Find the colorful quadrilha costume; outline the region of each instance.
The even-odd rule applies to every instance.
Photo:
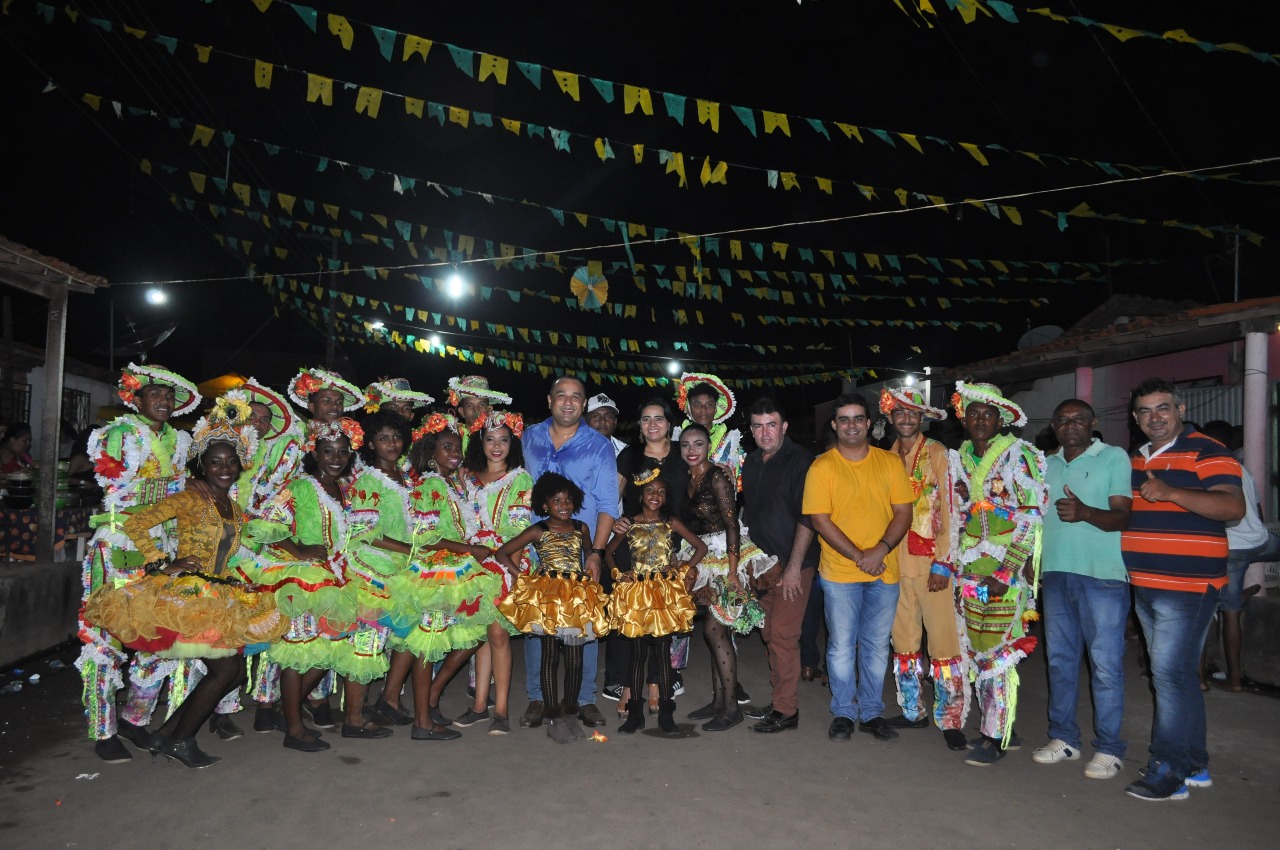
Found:
[[[928,591],[928,579],[935,556],[944,555],[950,541],[950,517],[943,501],[949,466],[949,453],[943,445],[917,433],[915,444],[906,457],[906,470],[916,497],[912,507],[912,523],[897,552],[900,592],[892,631],[893,663],[898,702],[905,718],[914,722],[927,714],[922,695],[924,672],[921,649],[922,627],[928,638],[928,651],[934,695],[933,720],[940,730],[961,730],[964,721],[967,684],[955,614],[954,585],[949,581],[946,590]],[[882,389],[879,410],[889,416],[896,408],[920,413],[923,421],[940,421],[946,417],[945,411],[928,406],[917,388]],[[889,450],[899,455],[900,439]]]
[[[300,672],[316,669],[332,670],[350,680],[365,683],[386,674],[388,664],[385,652],[386,630],[359,620],[359,580],[350,569],[350,551],[374,531],[378,518],[351,510],[349,504],[330,495],[313,475],[293,479],[248,527],[248,536],[262,550],[240,567],[247,577],[274,595],[279,609],[291,619],[289,631],[266,651],[266,657],[277,664]],[[330,423],[313,422],[308,431],[307,452],[320,440],[333,440],[345,435],[357,449],[363,435],[353,420],[341,419]],[[278,545],[287,540],[299,545],[322,545],[328,556],[313,560],[299,560]]]
[[[279,494],[289,480],[300,473],[305,437],[302,426],[282,397],[251,377],[244,385],[222,396],[230,403],[256,403],[266,405],[271,412],[271,423],[268,432],[260,435],[253,455],[244,465],[241,476],[233,491],[237,503],[251,518],[259,514],[266,505]]]
[[[1040,566],[1043,512],[1048,507],[1044,455],[1031,444],[1010,435],[996,435],[983,456],[975,456],[972,440],[966,440],[957,452],[951,452],[947,499],[951,523],[949,553],[935,561],[932,571],[957,577],[960,588],[958,611],[969,679],[975,681],[983,735],[1007,745],[1015,721],[1018,678],[1015,665],[1034,650],[1036,639],[1026,634],[1026,623],[1036,619],[1035,598]],[[975,402],[997,407],[1003,424],[1017,426],[1027,424],[1022,410],[989,384],[959,382],[951,403],[961,419],[968,405]],[[990,576],[1009,588],[1000,598],[991,598],[981,582]],[[1024,572],[1028,564],[1032,574],[1030,582]]]
[[[397,618],[409,620],[413,625],[407,634],[391,637],[391,648],[411,652],[425,664],[437,662],[454,649],[469,649],[485,639],[488,625],[498,617],[493,601],[500,587],[500,580],[469,555],[428,548],[445,540],[460,542],[469,539],[474,532],[474,512],[464,504],[464,494],[454,494],[448,480],[433,471],[422,476],[409,493],[409,515],[413,548],[406,568],[388,579],[387,586]],[[454,417],[434,413],[415,434],[415,440],[428,431],[435,433],[446,428],[457,431]]]
[[[211,658],[238,655],[246,645],[271,643],[281,637],[289,627],[270,594],[256,592],[229,572],[226,562],[238,549],[245,515],[234,501],[229,502],[231,518],[223,517],[212,498],[185,490],[152,505],[133,510],[121,528],[147,564],[168,564],[169,557],[150,530],[176,521],[177,559],[196,558],[200,569],[171,576],[157,570],[121,586],[103,586],[92,594],[85,605],[84,619],[112,633],[124,646],[170,658]],[[213,441],[230,442],[242,458],[252,457],[256,444],[251,432],[242,433],[227,423],[202,420],[196,424],[192,458],[200,456]]]
[[[606,606],[608,598],[599,583],[591,580],[585,571],[582,555],[582,537],[578,531],[560,532],[551,531],[544,520],[533,525],[542,533],[533,545],[539,561],[536,571],[518,576],[511,592],[499,602],[498,609],[521,633],[553,636],[566,644],[581,645],[604,636],[610,629]],[[586,524],[575,522],[584,528]]]
[[[87,451],[95,466],[95,476],[104,493],[104,512],[90,519],[96,529],[83,565],[82,580],[84,600],[103,587],[118,587],[143,576],[146,559],[122,529],[130,513],[182,491],[186,480],[185,462],[192,442],[189,435],[163,423],[157,432],[148,418],[128,413],[92,433]],[[126,658],[118,642],[80,617],[78,632],[84,645],[76,664],[83,678],[83,697],[90,739],[101,742],[117,734],[115,693],[123,684],[120,669]],[[127,721],[140,726],[149,724],[164,679],[177,670],[176,662],[140,652],[134,659],[130,674],[132,692]],[[157,365],[139,366],[131,363],[123,372],[117,392],[125,405],[136,411],[135,395],[142,387],[156,384],[175,388],[175,409],[170,415],[180,415],[195,409],[201,398],[193,383]],[[163,532],[157,538],[157,548],[171,555],[172,543]],[[171,694],[170,706],[181,704],[181,694]],[[185,682],[185,676],[176,676],[174,683]]]
[[[466,396],[479,399],[490,405],[510,405],[513,399],[508,395],[490,388],[487,378],[478,374],[449,378],[445,391],[448,405],[456,410]],[[472,430],[466,426],[459,429],[463,452],[465,456]]]
[[[362,539],[353,547],[348,565],[351,576],[359,580],[356,586],[357,618],[362,622],[380,625],[391,630],[393,634],[404,637],[420,622],[421,617],[394,605],[387,584],[409,566],[409,554],[397,552],[374,545],[376,539],[385,538],[412,546],[413,533],[409,518],[410,490],[417,485],[417,477],[407,461],[401,464],[401,481],[370,465],[364,465],[347,490],[352,510],[367,515],[376,515],[378,519],[374,533]]]
[[[736,429],[730,429],[724,424],[737,408],[735,396],[725,383],[715,375],[704,373],[683,373],[677,385],[677,406],[688,417],[688,392],[698,384],[706,384],[714,388],[718,394],[716,412],[709,430],[710,442],[708,449],[708,459],[714,464],[730,470],[736,493],[741,491],[741,470],[746,454],[741,442],[741,432]],[[673,437],[677,442],[681,428],[677,429]],[[682,428],[691,424],[691,416],[683,424]]]
[[[685,501],[682,509],[684,522],[708,547],[707,554],[697,566],[698,575],[693,587],[693,601],[706,606],[715,619],[739,634],[746,634],[764,623],[764,613],[748,581],[765,573],[777,562],[776,556],[767,555],[752,542],[737,518],[733,484],[722,468],[712,467]],[[730,552],[738,553],[737,587],[726,581],[730,571]],[[685,561],[692,557],[692,549],[686,542],[681,547],[680,558]]]

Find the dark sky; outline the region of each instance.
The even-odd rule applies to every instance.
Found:
[[[282,384],[296,365],[325,358],[325,328],[261,278],[315,284],[333,253],[354,272],[325,276],[324,287],[367,302],[335,302],[338,364],[360,383],[391,372],[436,395],[450,375],[480,370],[537,411],[541,375],[373,344],[382,332],[429,336],[439,315],[445,342],[470,351],[504,350],[509,358],[591,356],[608,362],[572,371],[658,378],[671,358],[733,379],[809,375],[854,367],[889,377],[928,365],[950,365],[1010,351],[1029,326],[1071,324],[1114,292],[1214,302],[1234,297],[1233,226],[1264,237],[1261,247],[1244,240],[1239,259],[1239,296],[1274,294],[1276,164],[1237,166],[1228,180],[1176,177],[1100,185],[1121,177],[1248,162],[1279,154],[1273,128],[1280,64],[1153,38],[1119,41],[1103,30],[1022,13],[1017,25],[984,18],[966,26],[941,0],[934,28],[924,27],[889,0],[734,3],[319,2],[316,35],[288,4],[239,0],[72,3],[74,23],[59,4],[47,24],[38,3],[13,0],[0,24],[6,147],[1,234],[119,284],[165,280],[170,303],[148,307],[137,285],[72,299],[70,354],[105,364],[107,298],[115,299],[116,340],[178,328],[151,356],[200,380],[231,369]],[[1280,29],[1268,3],[1052,3],[1055,12],[1157,32],[1181,29],[1200,39],[1280,51]],[[448,268],[420,266],[461,234],[474,236],[476,258],[490,242],[561,254],[560,268],[463,265],[473,291],[456,301],[406,276],[445,277]],[[721,286],[721,302],[674,294],[660,284],[698,271],[689,247],[636,241],[629,256],[605,221],[722,237],[699,244],[707,282]],[[611,303],[637,306],[635,318],[573,309],[536,294],[571,297],[569,274],[592,259],[604,263]],[[512,59],[506,85],[469,78],[455,66],[449,45]],[[491,114],[494,128],[406,116],[401,95]],[[746,131],[730,105],[787,114],[791,136]],[[903,212],[894,190],[905,190],[909,204],[999,197],[1023,222],[970,205]],[[16,335],[38,343],[44,317],[40,304],[18,301]],[[623,84],[650,88],[655,115],[623,114]],[[332,106],[307,103],[307,72],[336,79]],[[783,391],[802,404],[834,395],[839,382],[831,379]],[[358,85],[386,91],[376,120],[355,112]],[[657,163],[660,149],[683,152],[689,185],[684,188]],[[400,61],[407,33],[434,40],[426,60]],[[325,25],[329,12],[348,17],[355,37],[349,52]],[[702,158],[728,163],[727,185],[699,183]],[[697,122],[697,98],[720,103],[719,133]],[[580,103],[560,92],[551,69],[580,74]],[[667,116],[662,91],[689,97],[683,126]],[[600,378],[628,407],[649,391]],[[538,330],[543,338],[496,339],[489,325]],[[799,174],[799,190],[768,187],[769,170]],[[394,33],[392,61],[383,60],[370,24]],[[271,88],[254,87],[254,59],[273,63]],[[544,128],[541,137],[502,129],[501,116]],[[371,300],[415,308],[412,322],[372,306]],[[610,344],[586,353],[566,339],[584,334]],[[516,60],[542,67],[541,91],[516,67]],[[215,128],[209,146],[189,144],[196,123]],[[300,221],[339,228],[339,238],[302,231]],[[615,101],[605,104],[591,78],[615,83]],[[838,301],[831,273],[844,275],[845,295],[875,298]],[[602,163],[592,145],[606,137],[616,157]],[[551,127],[568,131],[568,152],[554,148]],[[392,189],[392,174],[417,179],[403,195]],[[1112,219],[1057,216],[1084,206]],[[989,164],[982,167],[959,143],[979,144]],[[1172,221],[1209,227],[1208,235],[1159,224]],[[845,137],[835,122],[858,126],[864,142]],[[744,259],[730,258],[730,239],[744,240]],[[459,334],[448,315],[480,323]],[[81,100],[85,91],[102,96],[96,113]],[[292,216],[280,208],[280,194],[297,197]],[[198,62],[196,44],[215,48],[207,63]],[[638,340],[639,353],[621,353],[621,339]],[[820,192],[815,175],[832,179],[832,194]],[[200,194],[188,172],[209,175]],[[246,207],[230,186],[250,186]],[[634,164],[633,144],[645,145],[644,163]],[[386,323],[368,339],[360,323]],[[768,277],[748,286],[738,272]],[[829,141],[804,119],[820,119]]]

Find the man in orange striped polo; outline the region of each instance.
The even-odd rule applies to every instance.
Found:
[[[1148,647],[1156,707],[1148,765],[1141,778],[1127,786],[1126,793],[1139,799],[1154,801],[1187,798],[1187,786],[1206,787],[1212,784],[1208,767],[1204,702],[1198,680],[1198,664],[1209,624],[1225,582],[1229,547],[1224,524],[1245,515],[1240,466],[1228,449],[1184,423],[1185,406],[1175,387],[1167,381],[1149,378],[1133,391],[1132,416],[1149,441],[1132,455],[1133,506],[1128,530],[1122,533],[1122,551],[1133,589],[1136,610]]]

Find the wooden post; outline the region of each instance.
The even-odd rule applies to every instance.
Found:
[[[38,522],[35,555],[36,563],[53,562],[56,525],[56,498],[57,468],[60,440],[60,420],[65,352],[66,313],[68,301],[68,286],[53,283],[49,300],[45,359],[38,495]]]

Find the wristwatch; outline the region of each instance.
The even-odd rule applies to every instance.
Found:
[[[591,550],[591,554],[597,555],[603,558],[605,554],[605,550],[602,548],[594,548]]]

